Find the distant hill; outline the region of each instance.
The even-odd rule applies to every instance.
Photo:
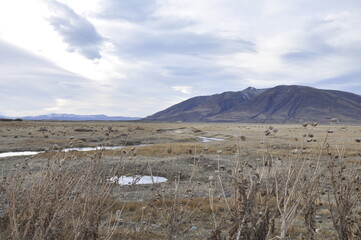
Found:
[[[21,119],[26,120],[49,120],[70,121],[123,121],[138,120],[141,118],[131,117],[127,117],[117,116],[111,117],[104,115],[86,115],[66,114],[56,114],[52,113],[52,114],[43,115],[35,116],[30,116],[20,117]],[[7,118],[9,117],[4,117]]]
[[[234,92],[226,92],[219,94],[208,96],[202,96],[191,98],[145,118],[146,121],[164,121],[203,122],[231,122],[254,123],[294,123],[308,121],[316,121],[322,123],[329,122],[331,118],[337,118],[339,122],[350,123],[361,123],[361,96],[351,93],[332,90],[323,90],[304,86],[290,85],[292,86],[281,85],[273,88],[265,89],[257,89],[250,87],[242,91]]]
[[[18,118],[12,118],[2,115],[0,115],[0,121],[22,121],[22,119]]]

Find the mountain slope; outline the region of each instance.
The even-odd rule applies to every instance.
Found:
[[[195,97],[182,102],[146,118],[144,120],[157,121],[206,121],[213,116],[218,115],[231,109],[238,105],[246,102],[250,99],[264,91],[264,89],[257,89],[250,87],[242,91],[236,92],[226,92],[209,96],[205,96]]]
[[[239,92],[228,92],[216,95],[192,98],[171,107],[146,118],[144,120],[155,121],[191,121],[218,122],[235,122],[258,123],[292,123],[304,121],[309,121],[328,122],[332,118],[338,118],[340,122],[351,123],[357,123],[361,122],[361,96],[354,94],[340,91],[330,90],[324,90],[302,86],[287,86],[283,85],[272,88],[258,90],[251,87]]]

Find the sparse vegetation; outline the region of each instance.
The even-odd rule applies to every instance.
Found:
[[[37,122],[2,122],[0,128],[1,142],[11,141],[16,143],[8,149],[23,149],[21,141],[30,142],[30,150],[37,149],[40,145],[32,145],[30,135],[39,139],[44,133],[40,128],[45,128],[48,139],[54,146],[47,151],[32,157],[17,157],[0,159],[2,174],[0,189],[0,238],[7,239],[207,239],[211,240],[226,239],[361,239],[361,181],[359,177],[361,169],[359,143],[355,142],[360,133],[360,126],[328,126],[313,124],[265,126],[260,125],[214,124],[196,124],[192,126],[175,124],[138,123],[134,124],[114,123],[110,126],[105,123],[67,123],[72,129],[52,123],[40,127]],[[112,176],[146,175],[167,177],[169,181],[161,184],[120,186],[109,181]],[[100,145],[117,145],[121,143],[146,143],[151,145],[131,146],[118,150],[83,152],[62,152],[63,147],[86,146],[94,138],[104,138]],[[218,142],[201,143],[197,136],[219,137],[226,140]],[[130,139],[124,139],[125,132]]]

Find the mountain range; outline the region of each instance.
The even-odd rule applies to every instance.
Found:
[[[19,119],[28,120],[47,120],[70,121],[126,121],[137,120],[163,122],[228,122],[251,123],[295,123],[315,121],[321,123],[329,123],[331,118],[343,123],[361,124],[361,96],[359,95],[347,92],[334,90],[325,90],[305,86],[291,85],[282,85],[271,88],[258,89],[249,87],[241,91],[230,92],[225,92],[208,96],[202,96],[194,97],[179,103],[145,118],[127,117],[117,116],[111,117],[104,115],[49,114],[45,115],[18,117]],[[11,117],[0,115],[0,119],[16,119]]]
[[[328,123],[331,119],[336,118],[338,122],[349,123],[361,123],[361,96],[353,93],[333,90],[324,90],[305,86],[291,85],[281,85],[272,88],[262,89],[258,89],[250,87],[242,91],[232,92],[226,92],[209,96],[200,96],[191,98],[145,118],[146,121],[173,122],[177,121],[188,122],[229,122],[252,123],[296,123],[310,121],[316,121],[320,123]]]
[[[139,120],[140,118],[133,117],[129,117],[117,116],[112,117],[104,115],[86,115],[66,114],[59,114],[51,113],[51,114],[35,116],[31,116],[19,117],[18,118],[25,120],[43,120],[70,121],[122,121]],[[0,115],[0,118],[7,119],[13,119],[15,118]]]

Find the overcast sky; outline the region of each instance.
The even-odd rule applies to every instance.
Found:
[[[207,95],[229,91],[238,91],[248,87],[265,88],[283,84],[289,85],[293,84],[304,85],[327,89],[343,90],[361,94],[361,0],[355,0],[152,0],[10,0],[0,2],[0,115],[19,116],[54,113],[103,114],[114,116],[133,116],[144,117],[194,96]]]

